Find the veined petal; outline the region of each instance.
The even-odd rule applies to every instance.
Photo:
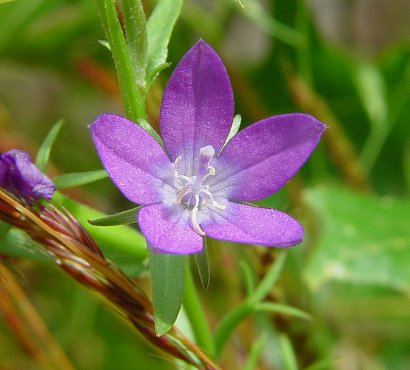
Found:
[[[159,202],[161,198],[160,191],[166,172],[171,173],[171,164],[166,154],[158,143],[152,137],[136,124],[122,117],[111,114],[103,114],[98,117],[90,126],[91,135],[103,166],[107,171],[111,179],[127,199],[138,204],[149,204]]]
[[[295,113],[275,116],[262,120],[244,129],[231,139],[223,150],[221,154],[213,163],[217,174],[209,181],[214,192],[223,192],[229,199],[241,201],[255,201],[266,197],[279,189],[294,175],[307,159],[316,146],[325,127],[322,123],[311,116],[304,114]]]
[[[189,222],[189,212],[182,207],[177,211],[160,203],[143,207],[139,210],[138,217],[138,221],[141,231],[147,240],[148,245],[153,248],[155,252],[173,254],[186,254],[197,253],[201,251],[203,247],[203,238],[193,230]]]
[[[192,172],[194,164],[194,157],[198,155],[200,148],[210,145],[218,152],[229,132],[233,117],[233,94],[229,79],[222,61],[212,48],[200,39],[187,53],[176,67],[166,86],[163,96],[160,114],[160,127],[165,146],[173,162],[180,155],[182,155],[187,176]]]
[[[212,214],[212,216],[201,223],[201,227],[204,231],[207,237],[241,243],[252,244],[274,247],[286,247],[294,245],[302,241],[303,237],[303,229],[299,223],[288,215],[280,211],[243,204],[228,202],[226,209],[223,211],[215,210]]]

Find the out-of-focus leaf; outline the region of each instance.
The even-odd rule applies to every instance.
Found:
[[[47,253],[42,250],[41,247],[22,231],[14,228],[11,228],[0,240],[0,253],[8,256],[15,257],[27,258],[40,261],[47,261],[48,259]]]
[[[283,333],[279,335],[279,342],[282,361],[282,368],[285,370],[298,370],[298,367],[295,352],[291,342],[288,336],[287,335]]]
[[[152,300],[154,309],[155,325],[155,330],[158,337],[165,334],[172,326],[175,322],[181,307],[184,283],[184,278],[186,255],[175,255],[154,253],[150,253],[150,266],[152,286]]]
[[[148,20],[147,24],[148,42],[148,53],[147,76],[147,87],[154,80],[155,76],[152,72],[158,70],[159,66],[165,64],[168,52],[168,45],[172,32],[174,26],[180,14],[183,1],[181,0],[159,0],[156,6]]]
[[[0,238],[4,236],[9,231],[11,227],[12,226],[7,223],[2,221],[0,221]]]
[[[373,64],[367,63],[359,63],[355,71],[355,76],[356,88],[361,99],[362,103],[371,125],[371,131],[366,143],[361,154],[361,159],[364,171],[370,172],[384,144],[391,127],[387,118],[388,114],[388,109],[384,82],[381,74],[377,67]]]
[[[129,224],[136,222],[136,217],[139,207],[136,207],[131,209],[103,217],[88,221],[91,225],[98,226],[113,226]]]
[[[107,258],[111,260],[121,268],[128,274],[136,274],[141,271],[143,262],[148,255],[145,240],[141,234],[131,227],[123,225],[104,228],[98,226],[94,226],[88,223],[88,219],[96,219],[105,216],[104,214],[77,202],[65,196],[58,192],[53,194],[53,202],[57,205],[62,206],[72,213],[81,224],[90,234],[97,243]]]
[[[310,206],[318,215],[320,226],[318,239],[305,271],[308,284],[315,290],[327,282],[335,280],[360,284],[372,284],[386,286],[410,294],[410,271],[408,264],[410,257],[410,202],[406,200],[379,198],[369,195],[357,194],[345,189],[334,187],[323,187],[306,191],[305,198]]]
[[[59,120],[51,129],[42,143],[38,151],[35,162],[36,165],[41,172],[45,172],[48,162],[51,150],[57,136],[63,124],[63,120]]]
[[[57,176],[52,179],[57,189],[62,189],[66,188],[79,186],[91,183],[109,177],[105,170],[97,170],[95,171],[91,171],[75,173],[70,173],[62,175]]]
[[[146,22],[144,10],[140,0],[123,0],[120,2],[122,11],[127,45],[135,68],[136,82],[139,87],[144,87],[145,83],[145,75],[147,60],[147,44]]]
[[[261,5],[260,3],[254,0],[250,0],[252,1],[248,1],[245,7],[239,6],[243,13],[264,31],[273,37],[277,38],[279,40],[292,46],[299,46],[306,42],[304,35],[282,23],[273,18]]]
[[[204,291],[208,288],[210,281],[210,274],[208,256],[206,243],[204,241],[204,244],[202,252],[194,254],[195,260],[197,265],[198,271],[203,289]]]

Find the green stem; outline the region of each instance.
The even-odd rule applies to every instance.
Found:
[[[144,92],[138,89],[137,84],[137,78],[133,64],[133,60],[126,43],[123,31],[119,22],[116,8],[113,0],[97,0],[103,26],[111,49],[117,72],[123,102],[128,118],[134,121],[145,118],[145,97]]]
[[[189,264],[187,264],[186,267],[185,282],[183,300],[183,305],[195,337],[196,343],[212,356],[215,354],[215,344],[209,327],[207,323],[207,319],[196,291]]]

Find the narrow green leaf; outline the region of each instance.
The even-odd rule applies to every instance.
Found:
[[[0,0],[0,4],[14,1],[16,0]]]
[[[252,370],[256,368],[257,368],[257,364],[268,338],[267,334],[262,334],[256,341],[252,343],[247,360],[242,369],[245,370]]]
[[[46,168],[49,158],[52,147],[60,130],[61,130],[63,124],[63,120],[59,120],[51,129],[43,141],[38,151],[35,161],[36,165],[41,172],[45,172]]]
[[[205,241],[204,239],[204,244],[202,252],[194,254],[195,261],[197,265],[198,271],[200,278],[203,290],[207,290],[208,287],[210,282],[210,272],[208,259],[207,246]]]
[[[278,313],[287,315],[295,317],[306,320],[311,320],[312,318],[310,315],[303,311],[293,307],[281,304],[269,302],[261,302],[263,303],[259,303],[254,306],[254,311],[257,312],[263,312]]]
[[[138,211],[140,207],[136,207],[131,209],[110,215],[102,217],[92,220],[87,220],[91,225],[98,226],[113,226],[129,224],[136,222],[136,216]]]
[[[147,51],[148,45],[146,27],[146,22],[144,10],[140,0],[122,0],[120,1],[122,12],[127,44],[133,63],[135,69],[136,81],[137,85],[141,88],[145,88],[145,74],[147,62]]]
[[[294,350],[291,342],[286,334],[282,334],[280,335],[279,336],[279,342],[282,358],[283,364],[283,369],[286,370],[298,370],[298,367],[296,358]]]
[[[182,303],[182,299],[184,283],[184,278],[186,255],[175,255],[155,253],[150,252],[150,266],[152,286],[152,297],[154,310],[155,326],[156,335],[160,336],[166,333],[174,324],[179,312]]]
[[[253,312],[253,305],[246,300],[241,303],[233,309],[227,313],[219,323],[215,332],[214,339],[215,337],[215,346],[217,358],[221,354],[225,344],[234,330],[241,321]]]
[[[243,273],[244,277],[247,295],[248,296],[250,296],[255,290],[255,281],[251,268],[247,262],[243,260],[241,261],[240,261],[239,265]]]
[[[70,173],[62,175],[57,176],[52,179],[57,189],[62,189],[66,188],[79,186],[91,183],[97,181],[101,180],[108,177],[108,175],[105,170],[97,170],[93,171],[74,173]]]
[[[148,86],[152,82],[155,77],[152,75],[152,71],[156,70],[159,66],[165,63],[167,58],[169,41],[172,33],[173,28],[180,14],[183,2],[182,0],[159,0],[147,23],[148,49],[147,76],[151,76],[153,80],[147,81]]]
[[[155,68],[149,71],[149,73],[147,73],[146,79],[148,87],[151,83],[152,83],[157,75],[165,69],[169,67],[172,64],[167,62],[168,63],[164,63],[160,64]]]
[[[273,18],[270,13],[266,11],[260,3],[255,0],[249,0],[246,7],[240,7],[241,11],[250,19],[263,30],[268,34],[277,39],[291,46],[297,47],[303,45],[306,41],[304,35],[282,23]]]
[[[268,271],[256,290],[254,292],[249,298],[249,301],[253,303],[261,302],[267,295],[269,293],[276,282],[282,270],[287,254],[287,253],[283,251],[279,251],[276,255],[277,257],[276,261],[270,266]]]

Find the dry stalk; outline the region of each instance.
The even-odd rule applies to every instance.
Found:
[[[32,206],[17,200],[0,190],[0,219],[26,232],[31,238],[39,243],[51,256],[56,264],[77,281],[99,295],[134,326],[148,341],[175,359],[181,360],[200,369],[222,369],[208,358],[205,353],[175,328],[171,329],[168,333],[160,337],[155,334],[152,304],[142,289],[118,268],[105,258],[97,245],[73,216],[66,211],[61,211],[49,204],[45,207],[38,205]]]

